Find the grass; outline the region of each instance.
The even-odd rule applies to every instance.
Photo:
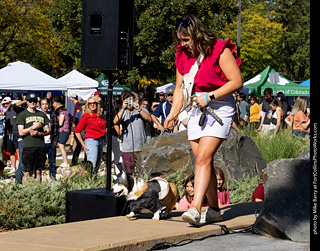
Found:
[[[245,130],[242,131],[242,134],[252,137],[264,159],[266,163],[268,163],[276,159],[287,158],[295,158],[299,156],[306,151],[310,150],[310,142],[309,138],[293,137],[290,130],[286,129],[281,131],[282,132],[276,135],[276,136],[271,138],[267,136],[262,137],[256,134],[251,134]]]

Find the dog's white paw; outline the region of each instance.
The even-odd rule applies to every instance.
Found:
[[[125,216],[129,219],[134,217],[135,215],[135,213],[133,212],[131,212]]]
[[[160,210],[155,213],[154,214],[153,218],[152,219],[152,220],[157,221],[161,220],[160,219]]]
[[[160,219],[161,218],[157,215],[153,215],[155,216],[151,219],[155,221],[159,221]]]

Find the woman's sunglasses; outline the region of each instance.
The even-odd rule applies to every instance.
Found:
[[[186,19],[187,20],[183,20],[183,18],[176,18],[175,23],[176,30],[180,25],[180,24],[185,28],[187,28],[189,26],[190,22],[190,20]]]

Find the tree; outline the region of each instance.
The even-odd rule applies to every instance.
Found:
[[[60,74],[65,74],[74,69],[80,70],[81,56],[81,31],[82,9],[82,0],[52,0],[52,4],[49,7],[47,15],[51,25],[55,31],[54,35],[59,42],[59,46],[58,48],[59,54],[65,64],[65,67],[62,67]]]
[[[283,69],[292,81],[298,80],[303,81],[310,77],[310,0],[274,0],[272,6],[275,11],[275,17],[278,22],[282,24],[284,31],[281,41],[282,45],[279,55],[284,65]]]
[[[175,78],[175,69],[174,60],[175,48],[171,47],[173,43],[172,32],[174,28],[176,18],[188,13],[193,14],[204,20],[212,31],[217,33],[226,25],[234,20],[237,14],[237,0],[228,1],[210,0],[173,0],[169,1],[165,0],[135,0],[136,10],[136,25],[134,41],[134,45],[135,57],[134,64],[139,70],[140,76],[146,76],[147,79],[156,79],[162,82],[174,82]]]
[[[274,11],[266,11],[266,5],[262,3],[248,5],[248,7],[241,12],[241,59],[243,63],[241,71],[244,81],[248,80],[264,69],[269,65],[276,69],[282,63],[279,61],[278,50],[282,37],[283,32],[282,25],[278,23],[274,20]],[[222,32],[223,37],[230,37],[232,41],[236,41],[237,35],[237,23],[236,21],[225,28],[224,32]]]
[[[0,67],[4,67],[10,62],[18,60],[25,61],[34,65],[41,70],[48,73],[52,73],[64,65],[64,64],[58,54],[57,47],[58,41],[53,35],[53,30],[46,17],[46,10],[53,0],[1,0],[0,17]]]

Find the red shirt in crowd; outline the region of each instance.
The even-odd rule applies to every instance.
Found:
[[[225,48],[229,48],[233,54],[239,67],[241,66],[242,62],[235,53],[236,45],[231,43],[230,39],[224,41],[217,39],[213,45],[213,49],[206,55],[201,63],[197,73],[195,77],[194,84],[194,92],[209,92],[217,89],[221,86],[228,82],[228,81],[224,74],[219,65],[219,58],[221,54]],[[178,44],[176,54],[176,61],[175,59],[176,66],[180,74],[185,75],[189,72],[193,64],[196,62],[198,55],[192,56],[192,53],[180,45]]]
[[[255,202],[255,199],[259,199],[263,201],[264,199],[264,185],[261,183],[260,183],[253,193],[252,198],[252,202]]]
[[[84,139],[92,138],[95,139],[102,137],[105,135],[106,124],[105,120],[99,117],[93,111],[92,114],[88,113],[84,113],[81,118],[77,126],[74,130],[75,133],[80,133],[84,128],[85,132],[85,136]]]

